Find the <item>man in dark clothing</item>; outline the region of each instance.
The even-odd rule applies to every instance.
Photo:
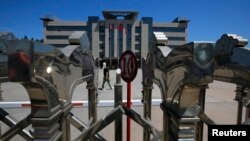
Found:
[[[102,90],[104,87],[104,85],[107,80],[107,82],[109,86],[111,90],[112,88],[110,84],[109,71],[108,67],[106,67],[106,63],[103,63],[103,69],[104,67],[103,72],[103,77]]]

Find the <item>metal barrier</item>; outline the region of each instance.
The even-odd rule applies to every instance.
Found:
[[[250,97],[249,90],[248,90],[250,86],[250,57],[249,59],[250,50],[249,50],[245,48],[241,48],[246,46],[248,42],[248,40],[234,34],[226,34],[221,37],[221,39],[216,42],[216,55],[215,57],[216,67],[214,75],[214,79],[217,80],[231,83],[235,83],[237,85],[236,90],[236,94],[235,99],[238,103],[237,125],[238,124],[242,124],[242,107],[245,106],[246,108],[246,115],[245,119],[249,122],[250,116],[249,109],[250,103],[249,102]]]
[[[31,104],[30,101],[3,101],[1,102],[0,103],[0,107],[4,109],[12,109],[27,108],[31,108]],[[117,102],[118,100],[102,100],[98,101],[97,105],[95,106],[100,107],[114,107],[114,105],[116,105],[115,107],[122,103],[123,104],[124,104],[128,101],[120,99],[117,95],[114,96],[117,96],[119,100],[119,102]],[[88,108],[88,103],[90,103],[86,100],[82,101],[71,101],[73,108]],[[131,101],[133,107],[139,107],[143,106],[143,104],[141,100],[135,99]],[[160,99],[152,99],[152,106],[160,106],[160,105],[162,102],[162,100]],[[117,94],[117,92],[113,92],[115,93]],[[121,86],[122,88],[122,85]]]
[[[26,89],[29,95],[31,103],[31,117],[30,122],[34,129],[33,136],[34,140],[70,140],[70,128],[68,128],[70,119],[70,109],[72,108],[71,99],[73,91],[76,86],[84,81],[88,81],[90,89],[89,94],[90,96],[95,95],[96,83],[95,79],[97,74],[95,72],[94,60],[92,56],[89,52],[88,38],[85,32],[81,32],[76,34],[75,33],[70,36],[69,41],[74,44],[60,50],[48,45],[44,45],[40,43],[26,40],[13,40],[9,41],[7,46],[8,54],[8,81],[20,82]],[[95,117],[97,112],[92,112],[91,116]],[[92,110],[95,103],[90,103]],[[18,124],[14,125],[18,127]]]
[[[171,140],[186,139],[191,140],[195,140],[196,130],[196,126],[199,119],[197,116],[196,108],[197,104],[196,104],[199,99],[199,95],[201,91],[206,88],[207,84],[213,82],[213,58],[214,44],[205,42],[194,42],[172,49],[166,46],[156,45],[155,52],[149,53],[145,64],[148,66],[144,69],[150,68],[150,70],[143,71],[144,75],[144,84],[153,82],[160,86],[162,97],[162,102],[161,107],[164,113],[163,122],[163,137],[162,137],[164,141]],[[200,52],[202,53],[204,52],[206,56],[201,56]],[[146,107],[143,111],[147,111]],[[147,91],[146,87],[144,91]]]
[[[249,124],[250,116],[249,108],[250,102],[249,83],[250,85],[250,50],[238,47],[243,47],[247,44],[247,40],[237,35],[225,34],[216,42],[193,42],[174,48],[166,46],[167,40],[162,33],[154,33],[154,44],[146,58],[142,60],[142,69],[143,73],[142,82],[142,100],[137,100],[133,101],[134,105],[143,105],[143,116],[126,106],[122,98],[122,86],[118,69],[117,74],[117,80],[115,86],[115,97],[114,101],[97,101],[98,70],[96,66],[98,60],[93,58],[90,52],[90,48],[88,38],[86,32],[74,32],[69,38],[70,45],[61,49],[28,40],[10,40],[7,45],[7,54],[1,51],[0,57],[0,82],[18,82],[24,86],[28,93],[31,102],[17,103],[13,103],[31,108],[31,113],[19,122],[3,109],[3,105],[12,104],[5,102],[0,104],[0,120],[12,128],[6,132],[1,136],[1,140],[9,140],[18,133],[26,140],[61,140],[66,141],[71,140],[70,129],[70,124],[76,127],[82,133],[74,140],[96,140],[103,141],[107,140],[97,133],[114,121],[115,123],[115,135],[114,140],[118,141],[122,141],[122,115],[126,115],[136,122],[144,129],[143,136],[144,141],[154,141],[159,140],[166,141],[189,140],[201,141],[203,134],[203,122],[207,124],[216,124],[213,120],[204,113],[205,101],[205,95],[208,84],[213,82],[213,79],[237,84],[236,95],[235,100],[238,101],[238,107],[237,124]],[[159,103],[163,113],[163,128],[161,132],[151,124],[151,106]],[[86,82],[88,91],[88,101],[72,101],[72,95],[76,86],[82,82]],[[88,124],[83,122],[71,112],[72,106],[86,105],[88,108],[88,114],[89,120]],[[97,115],[97,106],[114,106],[114,109],[104,117],[98,120]],[[152,100],[152,96],[153,82],[159,86],[161,93],[161,100]],[[247,108],[246,115],[246,120],[242,121],[242,106]],[[31,124],[35,132],[27,131],[25,128]]]
[[[143,90],[145,97],[151,97],[151,90],[152,82],[156,83],[160,87],[162,95],[162,102],[161,107],[164,112],[163,123],[164,123],[162,140],[166,141],[179,140],[195,140],[200,141],[202,140],[203,122],[210,124],[215,124],[204,112],[205,100],[205,90],[208,84],[212,82],[214,78],[217,80],[229,82],[244,85],[245,87],[238,86],[236,91],[237,95],[235,99],[239,101],[238,116],[238,124],[241,124],[242,104],[243,102],[247,108],[247,117],[249,117],[249,95],[246,94],[245,89],[249,84],[249,63],[250,61],[248,57],[250,54],[249,50],[243,49],[237,47],[243,47],[247,44],[247,40],[237,35],[223,35],[216,43],[210,42],[194,42],[172,49],[162,43],[162,37],[158,39],[161,41],[158,42],[157,34],[155,34],[156,43],[155,43],[156,47],[149,53],[147,59],[143,61],[143,82],[144,90]],[[150,98],[144,98],[145,103],[144,112],[149,114],[143,116],[146,118],[150,119]],[[144,140],[150,140],[150,136],[148,131],[144,129]]]

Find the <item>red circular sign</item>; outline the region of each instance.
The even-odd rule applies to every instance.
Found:
[[[129,82],[133,81],[137,74],[138,67],[137,63],[137,59],[135,55],[132,51],[125,51],[121,56],[119,62],[120,67],[121,71],[121,76],[124,81]]]

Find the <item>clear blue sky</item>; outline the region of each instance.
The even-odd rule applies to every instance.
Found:
[[[250,0],[0,0],[0,31],[11,31],[18,37],[22,37],[26,34],[28,37],[43,38],[42,27],[42,22],[39,18],[45,15],[53,15],[62,20],[70,20],[85,21],[90,16],[99,16],[102,18],[101,10],[134,10],[139,11],[139,15],[138,20],[142,17],[153,17],[153,20],[159,22],[169,22],[178,16],[184,16],[191,20],[189,26],[188,41],[203,40],[213,41],[218,39],[223,33],[236,33],[250,40]]]

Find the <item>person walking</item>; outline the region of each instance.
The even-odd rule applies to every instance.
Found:
[[[105,89],[104,88],[105,82],[107,82],[110,88],[111,90],[112,88],[110,84],[110,79],[109,72],[109,68],[107,67],[105,61],[103,64],[103,81],[101,90]]]

